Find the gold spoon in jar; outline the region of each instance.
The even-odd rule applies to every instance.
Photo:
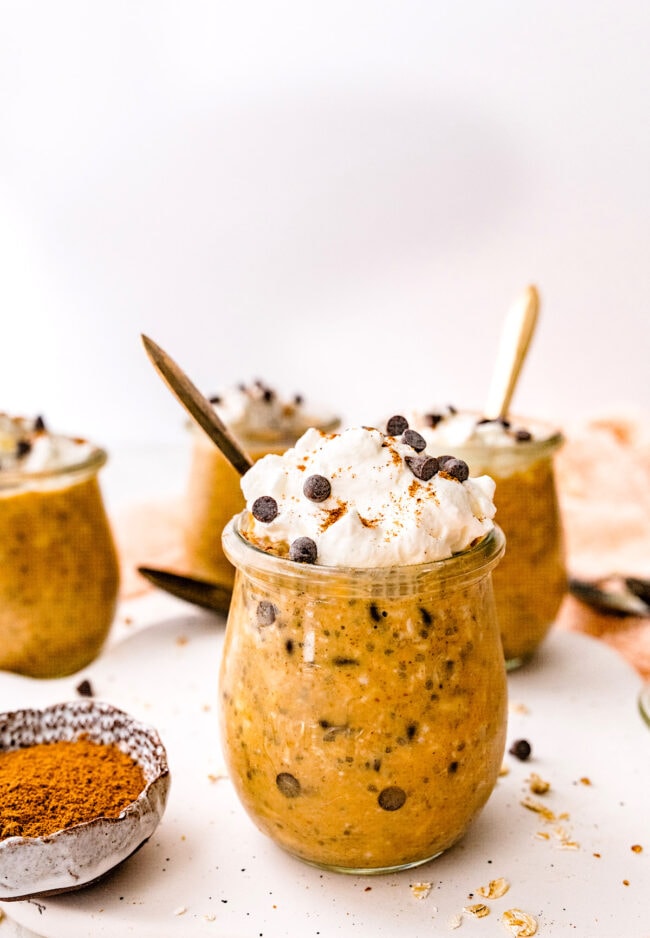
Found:
[[[172,392],[187,411],[218,447],[237,472],[242,476],[253,464],[253,460],[223,422],[208,399],[200,392],[174,360],[149,337],[142,335],[142,341],[148,356],[156,369]],[[224,586],[177,572],[149,567],[138,567],[138,572],[153,584],[175,596],[204,608],[223,613],[227,612],[230,599],[230,590]]]
[[[529,285],[515,301],[506,316],[503,327],[497,356],[484,414],[490,420],[502,420],[506,419],[517,382],[535,330],[539,311],[539,295],[535,286]]]
[[[218,447],[237,472],[242,475],[253,465],[253,461],[240,443],[221,420],[212,404],[196,387],[172,358],[149,337],[142,335],[142,341],[149,358],[172,392],[188,412]]]

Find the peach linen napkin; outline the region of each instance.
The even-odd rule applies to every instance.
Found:
[[[573,576],[590,579],[617,574],[650,578],[650,427],[639,418],[616,417],[598,419],[565,429],[566,443],[556,457],[558,491],[563,518],[569,571]],[[184,495],[177,495],[167,499],[137,504],[121,511],[112,519],[122,563],[122,594],[124,598],[140,595],[152,588],[136,571],[138,564],[189,572],[184,557],[182,533]],[[645,677],[650,677],[650,618],[620,617],[599,613],[568,595],[561,608],[556,627],[583,632],[601,639],[620,653]]]

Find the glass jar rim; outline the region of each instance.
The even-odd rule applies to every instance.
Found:
[[[19,469],[0,470],[0,490],[25,487],[33,483],[45,482],[72,475],[84,474],[89,475],[95,473],[104,466],[108,458],[108,453],[104,448],[97,446],[82,438],[72,437],[61,434],[49,434],[53,439],[70,441],[91,446],[90,451],[86,451],[82,457],[62,462],[53,467],[31,471]]]
[[[505,550],[505,535],[497,524],[475,544],[464,551],[443,559],[410,564],[368,567],[332,566],[301,563],[269,553],[248,541],[239,530],[240,523],[246,513],[245,509],[229,521],[222,534],[222,543],[227,557],[237,569],[291,581],[309,579],[311,583],[323,585],[333,581],[353,583],[396,582],[408,578],[412,579],[434,575],[445,581],[484,576],[495,567]]]

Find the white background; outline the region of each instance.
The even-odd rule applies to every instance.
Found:
[[[88,436],[101,443],[182,439],[184,415],[146,360],[138,335],[144,331],[171,353],[204,391],[256,377],[331,405],[349,419],[367,423],[410,404],[483,406],[504,313],[526,283],[537,283],[543,299],[541,319],[514,403],[518,412],[560,420],[630,409],[650,412],[648,275],[650,199],[650,7],[645,0],[536,0],[260,2],[200,1],[0,2],[0,409],[43,414],[54,429]]]

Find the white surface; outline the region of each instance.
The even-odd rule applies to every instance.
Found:
[[[538,917],[540,937],[648,938],[647,885],[650,869],[650,805],[647,796],[650,734],[635,710],[639,679],[617,655],[595,640],[562,631],[552,635],[535,665],[509,676],[511,709],[508,739],[528,738],[534,755],[526,764],[506,755],[509,771],[462,843],[432,863],[404,874],[365,878],[323,873],[287,856],[256,830],[240,807],[227,778],[209,779],[224,772],[218,742],[216,707],[218,662],[223,633],[223,621],[159,593],[126,604],[120,611],[111,647],[89,669],[71,678],[44,682],[0,674],[0,708],[39,705],[75,696],[75,685],[88,676],[98,696],[157,726],[168,751],[172,780],[168,809],[153,839],[104,883],[73,894],[34,902],[4,903],[2,907],[12,920],[48,938],[144,938],[210,936],[217,938],[354,935],[420,938],[453,934],[449,921],[472,901],[468,894],[500,875],[512,882],[506,897],[490,902],[490,920],[463,919],[463,936],[506,933],[498,918],[503,910],[517,906]],[[555,828],[520,805],[531,770],[551,782],[552,791],[536,799],[569,818],[559,823],[580,846],[577,850],[562,849]],[[428,881],[433,887],[427,899],[415,899],[409,884]],[[548,842],[535,836],[539,830],[550,833]],[[645,848],[640,855],[630,849],[638,842]]]
[[[540,286],[541,322],[514,401],[518,412],[560,419],[632,404],[650,410],[650,384],[647,380],[650,183],[649,82],[650,5],[644,0],[510,0],[433,3],[420,0],[330,0],[326,3],[203,0],[88,3],[83,0],[1,0],[0,14],[0,308],[3,312],[0,408],[45,415],[61,431],[89,435],[101,443],[180,436],[181,414],[143,356],[138,333],[147,332],[180,361],[205,392],[222,382],[260,377],[334,406],[361,423],[399,407],[448,403],[480,408],[487,393],[502,320],[515,295],[531,280]]]

